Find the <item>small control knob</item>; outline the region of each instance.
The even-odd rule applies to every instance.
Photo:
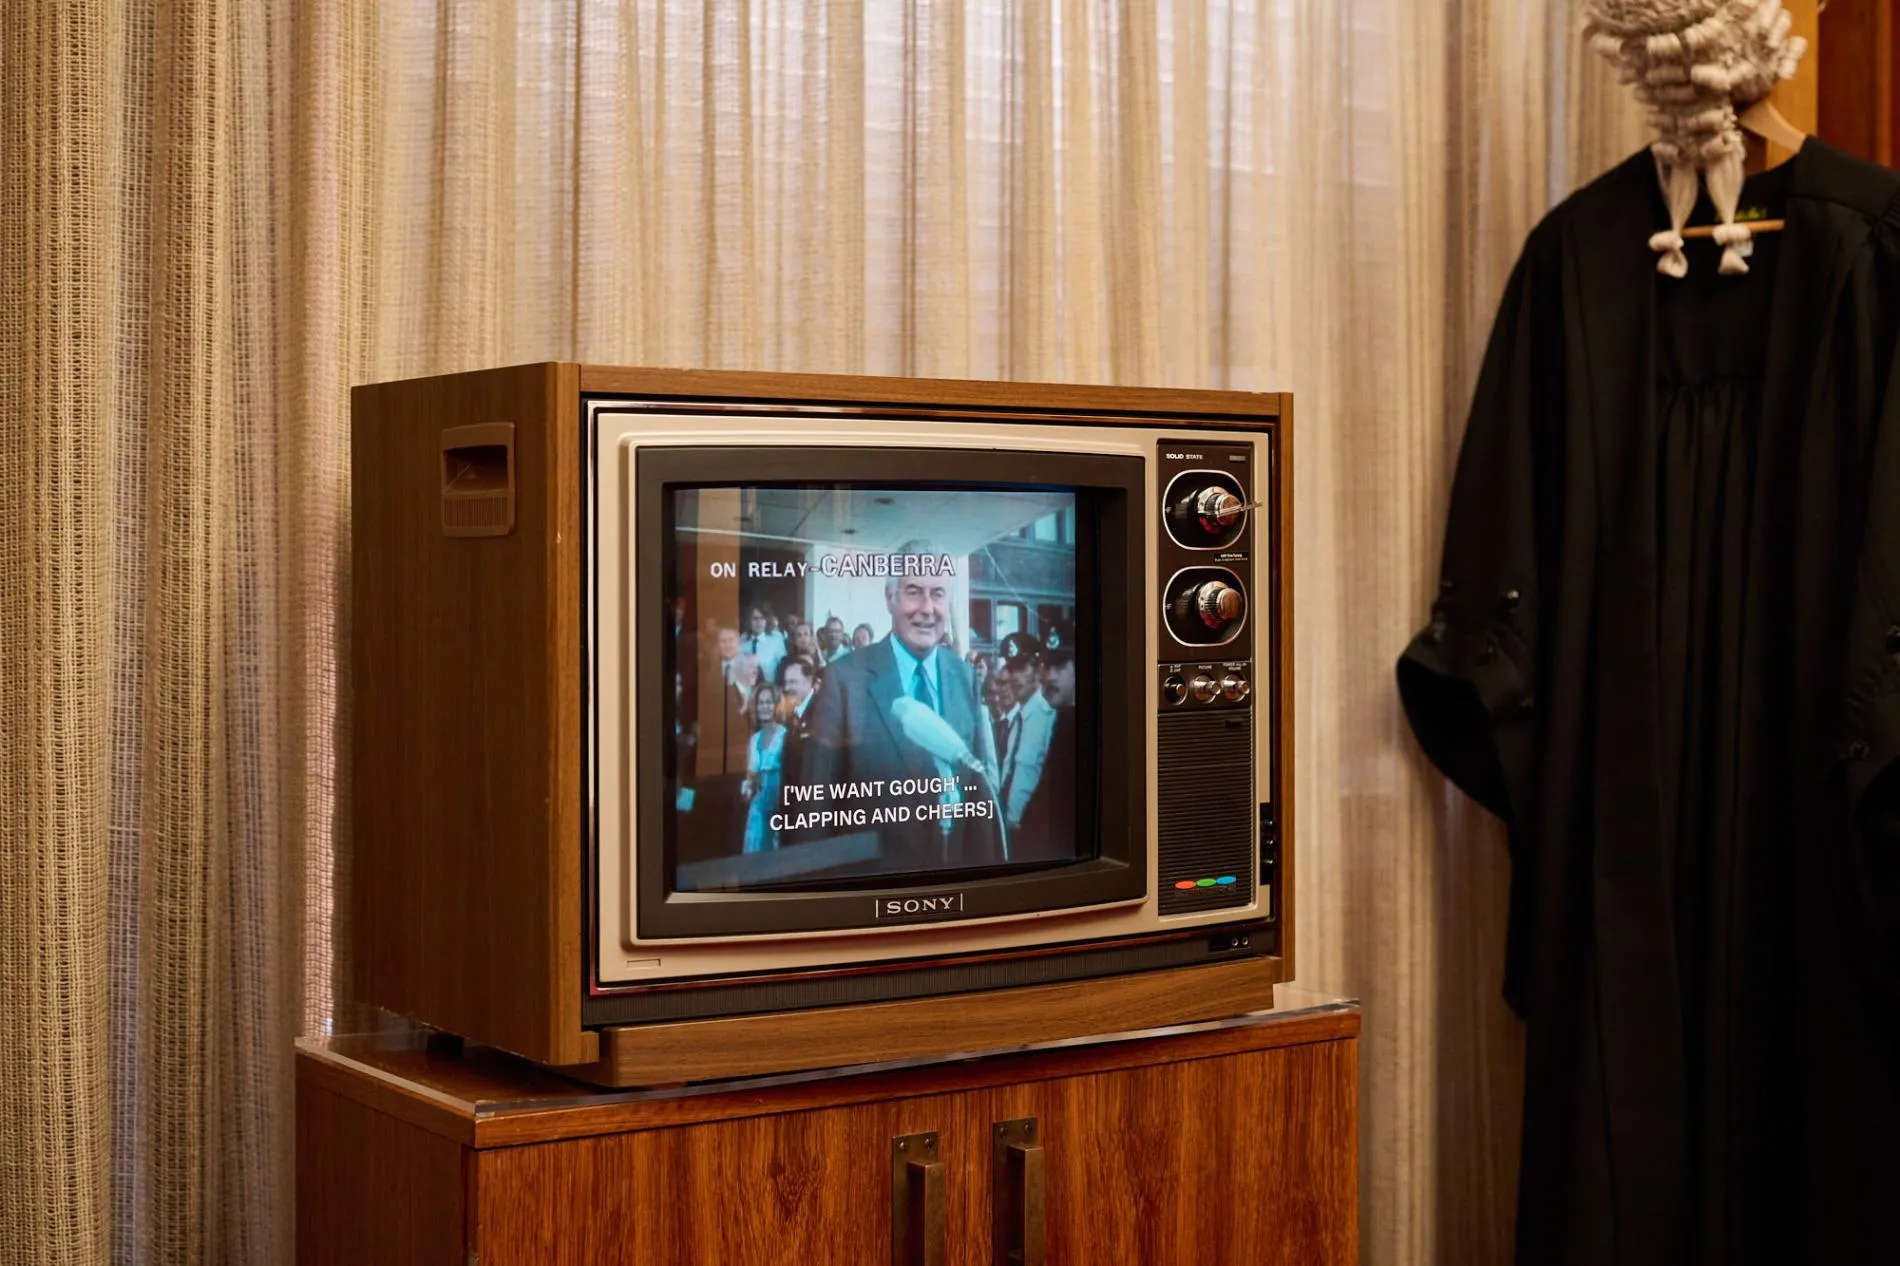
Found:
[[[1217,695],[1219,687],[1212,677],[1203,673],[1195,676],[1190,685],[1190,691],[1196,702],[1205,704],[1211,702]]]
[[[1245,700],[1250,692],[1250,684],[1248,679],[1230,671],[1222,679],[1220,686],[1221,693],[1228,701],[1239,702]]]
[[[1171,705],[1179,705],[1184,702],[1187,695],[1187,685],[1184,679],[1178,674],[1171,674],[1164,681],[1162,685],[1162,695],[1164,700]]]
[[[1210,580],[1197,587],[1195,594],[1195,608],[1204,624],[1211,630],[1222,631],[1239,619],[1244,610],[1244,597],[1238,589],[1220,580]]]

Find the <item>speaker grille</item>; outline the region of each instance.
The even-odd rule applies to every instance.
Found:
[[[1163,714],[1158,724],[1158,908],[1161,915],[1177,915],[1249,905],[1253,899],[1258,867],[1255,851],[1255,828],[1258,811],[1253,785],[1253,710],[1233,709],[1190,714]],[[1181,889],[1177,883],[1233,876],[1235,883]]]

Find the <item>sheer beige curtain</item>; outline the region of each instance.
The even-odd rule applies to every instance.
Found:
[[[0,1263],[262,1262],[289,1258],[290,1038],[350,1024],[347,817],[347,387],[357,381],[548,357],[611,362],[1291,389],[1298,393],[1302,983],[1365,999],[1363,1233],[1368,1263],[1503,1261],[1515,1160],[1517,1030],[1497,999],[1505,864],[1500,840],[1424,766],[1402,731],[1389,665],[1427,603],[1445,487],[1481,337],[1521,236],[1551,201],[1640,142],[1630,110],[1579,51],[1572,5],[1499,0],[807,0],[408,0],[23,0],[0,11],[0,961]]]

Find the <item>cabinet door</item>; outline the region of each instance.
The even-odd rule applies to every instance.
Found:
[[[974,1145],[988,1141],[1000,1122],[1036,1117],[1043,1176],[1042,1208],[1047,1266],[1278,1266],[1356,1266],[1356,1041],[1338,1040],[1022,1084],[972,1094],[964,1132]],[[989,1238],[992,1208],[988,1177],[966,1185],[970,1205],[962,1219],[976,1236]]]
[[[574,1266],[611,1263],[633,1266],[780,1264],[787,1266],[890,1266],[892,1140],[899,1136],[935,1131],[947,1176],[945,1227],[948,1263],[978,1266],[961,1188],[975,1168],[960,1127],[969,1110],[965,1095],[941,1095],[738,1119],[690,1126],[486,1150],[476,1154],[476,1234],[482,1266]]]

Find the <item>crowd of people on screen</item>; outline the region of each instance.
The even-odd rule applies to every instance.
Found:
[[[879,641],[873,626],[830,615],[819,624],[797,614],[781,617],[767,603],[747,607],[735,628],[708,616],[695,631],[684,626],[684,604],[676,609],[675,708],[682,851],[708,856],[768,851],[783,843],[772,819],[786,806],[785,787],[800,783],[813,706],[833,666]],[[1009,633],[994,650],[973,649],[962,655],[977,705],[993,736],[995,795],[1010,836],[1039,840],[1055,822],[1070,823],[1074,810],[1076,668],[1073,651],[1059,628],[1045,642],[1027,634]],[[956,655],[953,637],[945,630],[942,650]]]

